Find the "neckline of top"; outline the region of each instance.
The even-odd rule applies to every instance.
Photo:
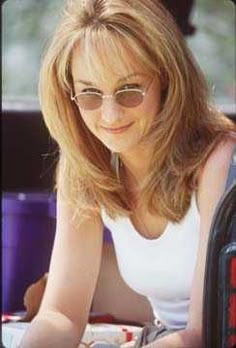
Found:
[[[130,224],[132,231],[137,237],[148,242],[151,242],[160,241],[164,239],[168,233],[171,223],[172,222],[168,221],[162,233],[157,237],[150,237],[150,238],[143,235],[137,230],[132,221],[128,216],[128,223]]]
[[[129,217],[127,217],[128,221],[129,225],[130,224],[132,232],[140,239],[149,242],[159,242],[168,237],[170,229],[171,226],[174,225],[179,224],[179,225],[183,223],[183,222],[186,218],[188,213],[189,213],[190,209],[194,209],[194,212],[198,212],[197,213],[199,217],[199,213],[196,198],[196,192],[193,192],[191,199],[190,205],[188,210],[186,214],[183,218],[179,223],[175,223],[170,221],[168,221],[163,231],[158,237],[150,238],[146,237],[139,232],[135,227],[132,221]]]

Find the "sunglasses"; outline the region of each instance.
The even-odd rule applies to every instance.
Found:
[[[88,91],[79,93],[76,95],[71,95],[71,100],[75,102],[81,109],[86,110],[94,110],[101,107],[102,103],[105,98],[110,98],[114,99],[116,103],[122,106],[127,108],[131,108],[136,107],[142,103],[145,96],[149,88],[152,83],[153,78],[151,82],[148,86],[145,91],[141,88],[127,88],[121,89],[117,91],[113,94],[104,94],[98,91]]]

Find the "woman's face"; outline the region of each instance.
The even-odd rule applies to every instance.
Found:
[[[102,70],[100,76],[106,76],[106,79],[95,79],[91,72],[92,68],[88,65],[91,60],[88,60],[85,53],[78,46],[73,50],[72,61],[72,73],[74,84],[75,94],[86,92],[100,92],[104,95],[111,95],[118,91],[125,89],[136,88],[146,92],[141,103],[134,107],[126,107],[117,103],[115,99],[110,97],[104,98],[100,107],[93,110],[85,110],[78,105],[81,116],[84,122],[89,129],[110,151],[119,153],[124,155],[129,152],[136,150],[143,145],[143,140],[158,114],[160,110],[160,102],[161,88],[159,78],[154,76],[139,65],[132,56],[126,51],[124,59],[127,63],[126,67],[118,74],[111,71],[107,70],[106,66],[101,66],[101,70],[104,69],[104,75]],[[95,55],[92,59],[96,59]]]

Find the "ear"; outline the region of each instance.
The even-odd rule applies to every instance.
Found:
[[[166,90],[168,87],[169,83],[168,72],[167,74],[166,70],[162,69],[160,73],[161,88],[162,90]]]

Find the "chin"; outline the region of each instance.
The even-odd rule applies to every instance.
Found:
[[[113,145],[104,143],[104,144],[111,152],[120,153],[124,154],[131,151],[135,149],[136,145],[136,144],[123,145],[119,144],[115,145],[115,144]]]

